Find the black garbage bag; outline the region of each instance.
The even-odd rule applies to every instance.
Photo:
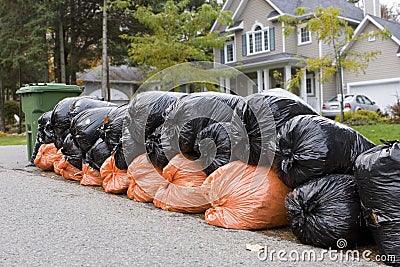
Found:
[[[81,98],[74,102],[71,107],[68,113],[70,120],[75,116],[81,112],[85,110],[93,108],[106,107],[117,107],[118,105],[114,103],[109,102],[98,99],[85,97],[86,98]]]
[[[50,122],[52,111],[48,111],[41,115],[38,119],[38,130],[34,148],[32,154],[30,161],[32,163],[33,163],[42,144],[46,144],[53,143],[54,141],[54,135],[52,127]]]
[[[68,134],[64,140],[63,145],[61,149],[61,151],[67,161],[72,165],[80,170],[82,170],[82,166],[83,160],[84,155],[82,151],[76,143],[73,138],[71,134]]]
[[[111,151],[108,147],[106,143],[100,137],[96,142],[89,150],[86,154],[86,156],[83,162],[88,164],[93,168],[99,171],[101,167],[105,160],[111,156]]]
[[[334,173],[351,174],[357,156],[375,145],[356,131],[349,127],[329,119],[320,116],[308,115],[300,115],[290,120],[282,126],[277,136],[277,148],[273,167],[279,178],[289,187],[294,188],[308,181],[325,175]]]
[[[211,124],[217,122],[230,122],[233,117],[234,109],[240,105],[244,105],[244,98],[240,96],[213,92],[208,92],[204,93],[194,93],[180,99],[168,110],[162,130],[161,140],[164,152],[169,159],[179,153],[187,154],[191,154],[195,153],[194,148],[196,138],[198,133]]]
[[[37,139],[44,144],[54,143],[54,135],[53,128],[51,124],[51,119],[52,111],[48,111],[43,114],[43,115],[39,117],[38,122],[38,130]]]
[[[222,166],[230,162],[236,160],[232,154],[231,149],[231,138],[230,133],[231,123],[227,122],[225,123],[215,123],[210,125],[199,132],[196,139],[194,149],[199,155],[199,159],[207,175],[209,175],[217,169]]]
[[[186,94],[174,92],[154,91],[138,93],[130,102],[128,108],[127,119],[124,124],[129,130],[133,139],[143,144],[149,135],[155,131],[155,129],[164,123],[165,110],[169,108],[177,100],[186,95]]]
[[[128,167],[127,162],[125,158],[124,151],[122,145],[122,143],[119,143],[114,149],[112,153],[114,153],[115,166],[119,169],[122,170],[126,170]]]
[[[70,128],[70,132],[74,139],[76,143],[82,150],[85,154],[91,148],[100,136],[100,131],[98,130],[103,124],[104,119],[107,117],[110,112],[116,109],[116,107],[101,107],[99,108],[94,108],[83,111],[77,115],[72,119]]]
[[[355,176],[357,183],[363,211],[363,215],[368,227],[371,231],[374,239],[382,253],[388,257],[387,263],[400,266],[400,168],[400,141],[389,141],[384,144],[371,149],[358,156],[355,165]]]
[[[163,169],[168,163],[169,161],[164,152],[163,149],[161,142],[161,126],[154,131],[154,132],[149,135],[145,143],[145,146],[147,154],[149,160],[153,165],[154,166],[159,169]]]
[[[327,248],[330,247],[334,249],[348,247],[365,242],[366,232],[365,224],[362,223],[361,206],[356,183],[354,177],[350,175],[340,174],[332,174],[321,178],[310,181],[294,189],[286,198],[285,203],[290,227],[295,236],[304,244]]]
[[[128,165],[138,156],[146,152],[145,146],[144,143],[140,143],[134,139],[132,137],[128,128],[129,127],[123,127],[123,131],[121,139],[122,143],[122,148],[120,151],[119,156],[121,152],[124,159],[125,159],[125,163]],[[118,168],[121,169],[127,169],[125,168]],[[118,149],[117,152],[119,151]]]
[[[54,143],[58,150],[63,146],[63,142],[66,136],[69,132],[70,124],[71,121],[69,115],[70,110],[74,103],[79,100],[83,98],[89,99],[94,97],[86,96],[80,96],[76,97],[71,97],[65,98],[58,102],[54,108],[51,117],[51,124],[53,128],[54,136]]]
[[[239,159],[252,165],[265,165],[270,166],[272,163],[275,146],[276,133],[282,126],[286,122],[290,119],[298,115],[319,115],[314,109],[297,96],[283,89],[272,89],[262,93],[257,93],[246,97],[246,106],[235,109],[235,114],[240,120],[233,120],[232,125],[232,136],[234,144],[234,153]]]
[[[121,143],[122,130],[123,126],[123,121],[126,115],[127,111],[128,105],[123,105],[113,110],[112,110],[104,120],[102,125],[99,129],[100,133],[100,137],[104,140],[110,150],[112,150]]]

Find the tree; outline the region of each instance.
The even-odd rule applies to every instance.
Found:
[[[4,109],[4,101],[11,96],[15,97],[15,92],[21,84],[30,81],[45,80],[48,72],[47,70],[48,64],[47,52],[48,47],[45,41],[47,21],[51,13],[48,9],[44,8],[48,1],[44,0],[35,1],[31,0],[21,1],[23,0],[12,1],[0,0],[0,83],[0,109]],[[4,130],[4,113],[0,111],[0,128]]]
[[[392,6],[386,5],[381,5],[381,17],[387,20],[391,20],[396,22],[400,22],[400,9],[398,5],[397,7],[393,4]]]
[[[0,66],[6,73],[18,71],[21,67],[31,67],[34,71],[34,77],[37,78],[41,76],[41,79],[46,76],[48,61],[47,54],[42,53],[48,49],[47,43],[43,41],[46,35],[46,23],[51,13],[44,8],[47,1],[44,0],[40,1],[26,0],[28,1],[12,1],[0,0],[0,18],[2,22],[2,27],[0,27]],[[26,15],[20,16],[21,13]],[[7,81],[4,85],[7,86]]]
[[[225,41],[225,36],[218,36],[217,32],[211,33],[210,30],[213,22],[218,18],[220,22],[226,25],[231,22],[230,13],[226,12],[221,13],[210,4],[203,4],[198,8],[188,8],[188,1],[181,1],[176,5],[172,0],[165,3],[161,12],[155,13],[152,7],[139,6],[133,14],[138,21],[149,29],[149,32],[145,32],[135,35],[124,35],[124,38],[130,41],[129,50],[129,55],[131,60],[148,68],[155,68],[155,70],[161,70],[180,63],[195,61],[211,61],[213,57],[212,49],[216,47],[222,47]]]
[[[3,90],[0,95],[7,99],[10,95],[16,97],[15,92],[21,84],[35,82],[61,81],[61,58],[65,59],[65,81],[72,84],[76,83],[76,73],[86,68],[96,65],[101,57],[101,17],[99,13],[102,6],[102,0],[16,0],[12,1],[0,0],[0,77]],[[121,33],[134,32],[144,28],[132,17],[119,10],[111,10],[109,20],[109,57],[111,63],[121,63],[126,61],[128,41],[120,38]],[[61,56],[61,41],[65,48]],[[0,105],[5,99],[0,99]],[[0,125],[2,116],[0,111]]]
[[[306,68],[299,68],[297,72],[290,81],[289,88],[300,88],[300,82],[303,75],[304,71],[314,72],[319,71],[320,75],[319,82],[324,83],[331,81],[336,74],[341,74],[341,69],[343,68],[353,72],[365,72],[369,61],[373,60],[381,52],[377,51],[357,52],[343,49],[351,42],[366,38],[372,36],[376,37],[380,36],[384,38],[389,35],[389,31],[377,31],[373,33],[366,34],[362,34],[355,38],[354,36],[354,29],[344,20],[339,17],[341,10],[333,7],[326,8],[316,7],[312,15],[302,18],[305,13],[305,8],[299,8],[295,11],[298,17],[286,16],[281,16],[280,21],[285,23],[284,31],[285,35],[289,35],[300,25],[304,25],[311,33],[315,35],[317,40],[327,45],[332,48],[332,52],[324,54],[322,57],[312,58],[303,58],[299,64]],[[342,89],[342,82],[340,78],[338,82]]]

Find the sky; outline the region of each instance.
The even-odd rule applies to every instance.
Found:
[[[400,4],[400,0],[380,0],[381,5],[382,4],[385,4],[389,6],[393,6],[395,4]]]

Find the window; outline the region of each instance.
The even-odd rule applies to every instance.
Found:
[[[224,47],[224,52],[225,62],[227,63],[236,61],[235,60],[235,45],[234,41],[229,41],[231,42],[227,42]]]
[[[374,31],[370,31],[369,33],[368,40],[370,42],[372,42],[376,40],[376,37],[374,35]]]
[[[299,45],[311,43],[311,34],[309,30],[304,26],[302,27],[300,27],[298,31],[298,43]]]
[[[373,105],[374,104],[368,97],[364,96],[362,96],[364,100],[364,103],[368,105]]]
[[[363,100],[362,96],[357,96],[356,98],[356,102],[360,104],[364,104],[364,100]]]
[[[269,38],[269,28],[263,28],[262,25],[256,24],[251,32],[246,32],[246,37],[248,45],[247,50],[247,54],[256,54],[258,53],[270,51]]]
[[[306,90],[307,96],[315,96],[314,81],[313,75],[312,74],[308,74],[310,75],[307,75],[306,80]]]

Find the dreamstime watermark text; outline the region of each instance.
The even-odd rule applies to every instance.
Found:
[[[396,258],[395,255],[374,255],[371,250],[365,250],[361,251],[357,250],[343,250],[347,245],[347,241],[344,239],[339,239],[337,243],[338,249],[311,249],[299,251],[294,249],[292,250],[279,250],[273,249],[265,245],[263,250],[260,250],[257,255],[258,259],[262,261],[277,262],[320,262],[324,261],[339,262],[355,262],[366,261],[389,262],[395,262]]]

